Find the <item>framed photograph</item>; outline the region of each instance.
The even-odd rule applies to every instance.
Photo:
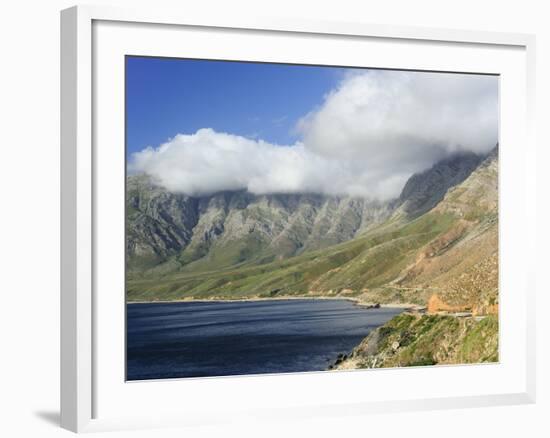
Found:
[[[61,424],[70,431],[85,431],[201,424],[251,418],[280,418],[529,403],[535,398],[532,247],[535,236],[534,143],[532,137],[534,38],[528,35],[235,17],[220,18],[92,7],[75,7],[61,12],[62,134],[62,219]]]

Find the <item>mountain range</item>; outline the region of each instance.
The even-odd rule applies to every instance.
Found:
[[[129,300],[168,300],[198,298],[236,298],[294,296],[348,296],[371,302],[423,304],[433,309],[470,310],[481,314],[495,312],[498,305],[498,146],[488,154],[460,153],[437,163],[429,169],[411,176],[396,199],[380,201],[306,193],[257,195],[244,191],[228,191],[197,197],[169,192],[144,174],[128,176],[126,195],[127,295]]]

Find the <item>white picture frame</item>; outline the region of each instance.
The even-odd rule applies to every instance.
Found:
[[[519,202],[535,206],[535,146],[533,134],[535,37],[530,35],[346,23],[236,16],[232,17],[198,16],[189,11],[135,10],[80,5],[61,12],[61,410],[61,426],[74,432],[197,424],[241,418],[309,417],[313,415],[336,415],[529,403],[535,401],[535,330],[533,254],[528,248],[535,244],[535,210],[518,207]],[[504,75],[504,98],[501,109],[501,172],[500,179],[502,248],[501,265],[515,266],[514,273],[505,273],[506,284],[514,285],[515,294],[505,292],[502,298],[501,335],[506,345],[516,348],[514,359],[505,354],[495,369],[482,365],[356,372],[296,374],[280,378],[276,376],[191,379],[185,385],[186,398],[194,397],[193,411],[177,403],[169,410],[161,403],[147,408],[148,415],[140,415],[138,409],[121,410],[122,400],[148,400],[161,395],[169,401],[176,400],[184,385],[181,381],[131,383],[120,381],[120,330],[120,300],[124,301],[124,288],[108,296],[104,293],[112,278],[120,279],[120,256],[115,243],[123,239],[118,228],[109,225],[105,206],[118,212],[124,187],[120,158],[125,144],[119,144],[122,120],[120,114],[121,54],[177,54],[182,44],[162,44],[163,40],[198,35],[191,53],[209,58],[230,49],[229,58],[244,56],[252,60],[277,60],[277,40],[299,40],[312,46],[310,64],[322,56],[337,65],[347,65],[351,62],[329,49],[315,56],[316,40],[333,41],[336,47],[371,43],[378,54],[378,66],[413,69],[470,71],[479,65],[480,71]],[[337,388],[361,388],[367,379],[374,390],[374,378],[385,382],[403,379],[402,372],[415,373],[415,378],[436,375],[436,382],[471,377],[487,384],[474,393],[466,388],[426,388],[410,386],[406,393],[398,388],[385,397],[343,392],[337,395]],[[203,398],[196,395],[203,391],[224,394],[240,392],[229,412],[214,404],[206,413]],[[438,60],[412,62],[395,58],[400,52],[405,59],[404,45],[430,54],[431,49],[443,54]],[[294,404],[285,401],[285,389],[301,388]],[[257,49],[257,42],[266,37],[273,44],[271,53]],[[116,96],[108,117],[102,90]],[[227,49],[220,47],[216,40],[221,32],[231,33]],[[506,334],[512,320],[512,308],[518,313],[513,336]],[[396,46],[386,57],[376,45],[381,44]],[[112,373],[106,360],[112,352],[117,371]],[[300,58],[300,44],[291,60]],[[513,100],[520,107],[512,109],[507,103]],[[262,393],[270,394],[270,403],[262,398]],[[519,226],[523,228],[522,237],[516,236]],[[109,328],[113,342],[104,335]],[[127,45],[131,34],[132,46]],[[113,266],[112,272],[103,268]]]

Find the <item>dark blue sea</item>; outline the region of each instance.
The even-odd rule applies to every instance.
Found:
[[[386,308],[374,309],[362,308],[347,300],[283,300],[236,302],[194,302],[139,304],[127,304],[127,380],[134,380],[296,372],[325,370],[340,354],[348,354],[372,329],[382,325],[403,310]]]

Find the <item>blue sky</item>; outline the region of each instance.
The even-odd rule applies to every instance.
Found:
[[[226,190],[246,190],[255,194],[278,193],[318,193],[388,199],[398,196],[407,179],[414,173],[427,169],[436,162],[459,151],[487,153],[498,141],[498,76],[489,76],[367,69],[357,69],[350,75],[350,69],[277,64],[134,57],[128,57],[126,68],[126,112],[128,172],[147,173],[166,189],[195,196]]]
[[[128,156],[148,146],[156,147],[179,133],[191,134],[202,128],[211,128],[218,132],[225,132],[252,138],[260,138],[271,143],[287,145],[294,143],[297,139],[294,129],[296,122],[307,113],[322,104],[324,95],[336,86],[343,76],[345,70],[340,68],[237,62],[144,57],[126,57],[126,100],[127,144]]]

